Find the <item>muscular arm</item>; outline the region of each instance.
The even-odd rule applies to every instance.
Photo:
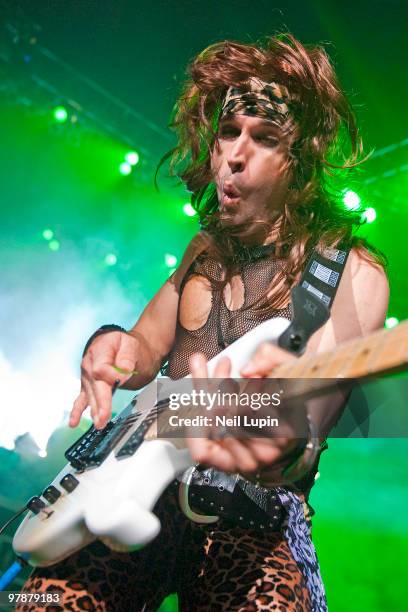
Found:
[[[368,260],[364,253],[352,250],[349,256],[343,275],[332,309],[330,318],[326,324],[311,337],[306,349],[306,353],[320,353],[331,350],[340,344],[356,337],[367,335],[384,325],[389,299],[389,287],[387,277],[382,267]],[[317,398],[308,402],[308,409],[323,438],[327,435],[338,420],[347,399],[348,392],[337,391],[326,397]]]
[[[140,357],[137,370],[138,374],[129,379],[122,387],[126,388],[141,388],[156,376],[166,355],[170,352],[175,339],[180,287],[183,279],[191,264],[208,243],[204,233],[200,232],[190,241],[179,266],[175,272],[164,284],[148,304],[135,325],[127,332],[138,339],[140,344]]]
[[[100,335],[93,339],[81,362],[81,388],[72,408],[69,424],[73,427],[78,425],[82,414],[87,407],[91,406],[91,415],[97,428],[103,428],[110,418],[112,409],[112,386],[119,383],[122,388],[137,389],[145,385],[155,377],[164,358],[170,350],[175,338],[180,287],[183,277],[194,259],[205,247],[207,241],[206,236],[199,233],[190,243],[177,270],[148,304],[136,324],[128,333],[116,332]],[[129,377],[129,371],[135,373]]]
[[[383,326],[388,306],[389,294],[389,287],[387,277],[382,267],[370,261],[364,254],[353,249],[350,253],[328,322],[310,338],[306,351],[318,353],[329,350],[346,341],[356,337],[366,335]]]

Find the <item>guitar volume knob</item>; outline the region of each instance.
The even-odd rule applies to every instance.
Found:
[[[39,514],[46,506],[45,502],[38,497],[39,496],[34,496],[28,501],[26,505],[27,509],[28,509],[35,514]]]
[[[61,492],[54,486],[50,485],[43,491],[42,496],[43,497],[51,504],[55,503],[60,496],[61,496]]]
[[[60,483],[61,487],[69,493],[71,492],[78,486],[79,482],[72,474],[68,473],[61,479]]]

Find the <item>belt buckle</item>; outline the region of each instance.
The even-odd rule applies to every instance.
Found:
[[[196,523],[207,524],[211,524],[216,522],[219,520],[219,516],[206,515],[195,512],[191,507],[189,503],[189,489],[196,466],[192,466],[186,470],[181,477],[178,494],[179,504],[181,509],[187,518]]]

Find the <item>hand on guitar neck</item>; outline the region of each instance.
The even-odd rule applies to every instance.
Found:
[[[191,454],[194,460],[202,464],[206,464],[228,472],[236,472],[247,475],[259,471],[262,467],[274,464],[279,464],[299,446],[303,445],[303,440],[291,437],[252,437],[239,439],[230,435],[217,440],[200,437],[188,438],[187,442]],[[250,362],[241,369],[241,377],[260,378],[266,375],[262,373],[263,355],[267,352],[265,366],[267,363],[268,373],[273,368],[294,359],[293,354],[271,343],[260,345]],[[203,354],[197,353],[190,358],[190,370],[194,379],[208,379],[207,360]],[[213,374],[213,378],[228,378],[231,374],[231,362],[226,356],[218,362]]]

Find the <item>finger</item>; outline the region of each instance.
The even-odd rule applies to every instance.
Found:
[[[74,403],[70,414],[69,421],[69,427],[75,427],[79,424],[81,416],[88,406],[88,400],[85,392],[82,388],[80,392]]]
[[[82,380],[83,387],[87,397],[87,401],[90,408],[91,417],[96,428],[99,425],[98,420],[98,412],[97,403],[91,382],[89,376],[83,371]]]
[[[123,334],[112,334],[108,342],[91,345],[88,358],[90,363],[89,374],[89,380],[95,402],[95,408],[91,402],[91,413],[94,418],[95,426],[99,429],[105,427],[112,414],[112,390],[129,380],[136,373],[135,368],[137,349],[137,340]]]
[[[193,382],[193,387],[196,392],[204,392],[204,397],[208,397],[211,390],[207,364],[207,359],[203,353],[198,352],[191,355],[189,362],[189,367]],[[204,404],[200,403],[201,408],[208,408],[204,399]]]
[[[190,372],[193,378],[208,378],[207,359],[203,353],[195,353],[190,357],[189,362]]]
[[[269,342],[265,342],[260,345],[251,359],[241,370],[241,375],[245,377],[260,377],[271,376],[271,371],[277,366],[288,361],[295,359],[294,355],[287,351]]]
[[[225,356],[221,358],[218,361],[214,370],[213,376],[216,378],[220,378],[229,377],[231,372],[231,360],[227,357]]]
[[[258,469],[259,463],[250,447],[238,439],[228,436],[222,439],[222,447],[229,452],[234,461],[236,466],[235,470],[239,472],[252,472]]]
[[[97,423],[94,424],[99,428],[105,427],[111,416],[112,410],[112,386],[104,381],[94,380],[92,384],[95,399],[97,414]]]
[[[88,350],[81,363],[81,387],[86,395],[87,399],[87,404],[90,408],[91,417],[96,427],[98,424],[98,411],[96,398],[92,383],[93,357],[92,351]]]
[[[212,466],[221,470],[232,472],[236,471],[236,464],[234,459],[228,449],[224,448],[220,442],[216,442],[203,438],[187,438],[187,443],[193,460],[202,464]]]
[[[252,438],[248,440],[248,445],[255,459],[259,465],[266,466],[279,462],[283,455],[282,445],[278,439],[256,438]]]

